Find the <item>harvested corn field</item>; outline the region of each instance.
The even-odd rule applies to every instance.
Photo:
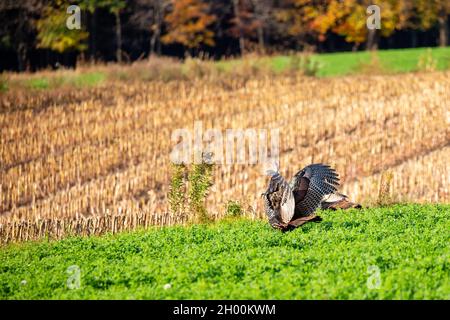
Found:
[[[283,174],[290,176],[309,163],[324,162],[334,166],[341,176],[342,191],[363,204],[369,204],[377,200],[380,178],[383,172],[392,172],[391,196],[395,201],[414,202],[450,202],[448,163],[450,159],[450,72],[435,72],[398,75],[358,76],[325,79],[282,75],[259,76],[247,79],[205,78],[191,81],[115,82],[93,88],[35,91],[11,91],[0,96],[0,234],[2,242],[40,238],[46,236],[60,238],[67,234],[98,234],[154,225],[176,224],[186,221],[185,217],[170,213],[167,197],[170,183],[170,154],[176,142],[171,138],[174,130],[184,128],[193,132],[194,122],[201,121],[204,130],[209,129],[279,129],[280,165]],[[239,201],[247,215],[255,218],[264,216],[261,194],[267,186],[267,177],[263,176],[259,164],[217,164],[214,169],[214,184],[206,201],[209,215],[222,216],[229,201]]]

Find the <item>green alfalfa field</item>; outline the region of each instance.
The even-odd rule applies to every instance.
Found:
[[[242,218],[230,218],[208,224],[155,228],[113,235],[68,238],[60,241],[41,241],[7,245],[0,249],[0,299],[450,299],[450,204],[426,205],[407,204],[359,210],[319,212],[323,222],[307,224],[291,232],[282,233],[272,229],[265,221]]]

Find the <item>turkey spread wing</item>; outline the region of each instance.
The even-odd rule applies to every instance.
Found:
[[[306,216],[310,215],[319,208],[324,196],[334,193],[339,185],[339,178],[335,170],[326,165],[320,164],[312,164],[299,171],[293,178],[290,183],[290,187],[292,188],[295,201],[294,219],[302,216]]]

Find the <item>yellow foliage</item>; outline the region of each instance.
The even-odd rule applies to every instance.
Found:
[[[83,42],[88,38],[88,32],[76,29],[71,30],[66,27],[66,20],[69,16],[66,12],[62,5],[62,2],[58,2],[62,7],[52,7],[50,6],[45,9],[43,17],[37,22],[38,37],[38,48],[47,48],[61,53],[70,50],[83,51],[87,49],[87,45]]]

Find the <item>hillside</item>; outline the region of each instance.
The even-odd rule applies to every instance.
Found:
[[[298,170],[311,163],[322,162],[332,165],[341,176],[341,190],[355,201],[370,204],[377,200],[381,176],[386,173],[391,176],[388,193],[392,201],[411,202],[446,202],[450,201],[448,166],[450,159],[450,128],[446,101],[450,101],[450,72],[413,73],[397,75],[365,75],[331,78],[306,77],[300,74],[252,75],[235,77],[211,75],[186,81],[115,81],[95,87],[71,87],[45,90],[19,89],[0,95],[0,235],[2,242],[36,239],[49,236],[61,238],[68,234],[99,234],[134,229],[141,226],[174,224],[182,221],[184,217],[169,213],[167,194],[169,190],[172,160],[171,155],[177,144],[176,132],[188,132],[182,141],[189,146],[198,127],[201,144],[206,147],[208,143],[207,131],[213,128],[220,138],[215,143],[216,165],[213,172],[213,186],[206,201],[210,215],[221,217],[229,201],[238,201],[249,217],[263,217],[261,194],[267,186],[267,177],[262,174],[263,158],[249,160],[256,144],[251,144],[248,133],[267,134],[267,144],[257,143],[272,153],[271,138],[277,135],[281,174],[289,178]],[[227,150],[226,136],[229,129],[244,133],[243,140],[235,139],[231,149]],[[244,154],[243,162],[237,158],[237,149]],[[153,72],[151,64],[140,72]]]
[[[399,205],[386,208],[319,213],[324,220],[284,234],[271,229],[266,222],[243,219],[224,221],[210,225],[202,225],[155,228],[145,231],[85,238],[73,238],[57,241],[10,245],[0,251],[0,298],[5,299],[98,299],[300,299],[450,299],[449,271],[449,249],[450,205]],[[80,289],[68,289],[67,282],[73,274],[69,267],[75,265],[80,271]]]

